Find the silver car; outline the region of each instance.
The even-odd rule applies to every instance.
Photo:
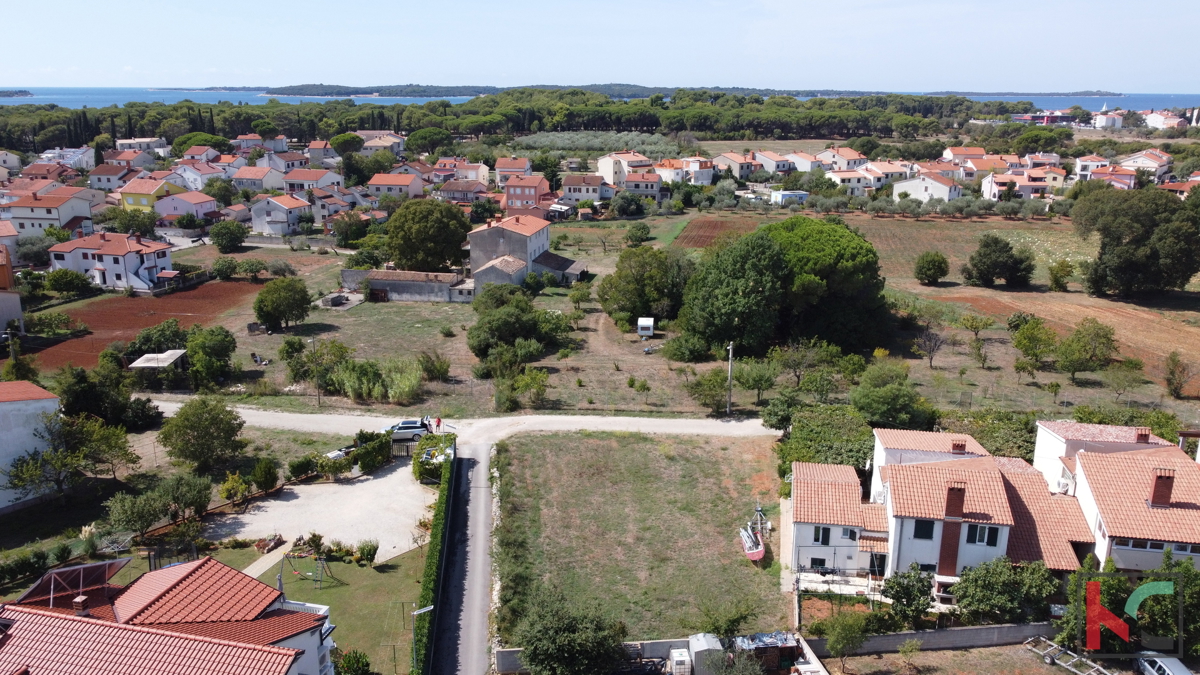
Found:
[[[1151,653],[1143,652],[1141,658],[1136,659],[1136,664],[1139,672],[1145,675],[1189,675],[1193,673],[1180,660]]]
[[[393,441],[408,441],[415,442],[420,440],[424,434],[429,434],[428,417],[417,420],[404,420],[381,430],[381,433],[391,433],[391,437]]]

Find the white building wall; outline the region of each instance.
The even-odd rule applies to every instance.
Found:
[[[939,556],[943,522],[939,520],[934,521],[932,540],[913,539],[915,520],[908,518],[894,518],[890,521],[895,525],[889,536],[890,552],[888,562],[888,576],[897,571],[906,571],[914,561],[919,565],[937,565]]]
[[[813,567],[812,558],[825,559],[825,567],[844,569],[866,568],[869,564],[868,554],[860,553],[857,539],[842,538],[844,526],[807,523],[794,523],[793,537],[794,547],[791,562],[793,570]],[[829,545],[814,543],[814,531],[816,527],[830,527]],[[861,537],[861,529],[848,528]]]
[[[0,443],[0,467],[8,468],[13,460],[30,451],[46,449],[46,444],[35,435],[43,426],[41,415],[55,412],[59,406],[59,398],[26,401],[17,401],[0,403],[0,428],[3,432],[4,441]],[[0,508],[9,506],[17,496],[16,492],[0,488]]]
[[[966,539],[970,523],[962,522],[961,527],[958,552],[958,560],[956,573],[960,573],[964,567],[974,567],[995,559],[1006,554],[1010,527],[1006,526],[997,526],[999,530],[997,545],[993,547],[982,544],[967,544]]]
[[[878,467],[883,466],[905,464],[915,464],[977,458],[974,454],[959,455],[943,452],[934,452],[915,450],[903,450],[884,447],[876,436],[872,464],[871,501],[879,503],[884,502],[884,488]]]

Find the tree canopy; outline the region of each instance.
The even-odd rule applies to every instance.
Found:
[[[187,401],[163,426],[158,438],[171,457],[191,463],[197,473],[203,473],[227,463],[241,453],[246,444],[239,437],[245,421],[233,410],[216,398],[201,396]]]
[[[684,290],[695,266],[685,252],[677,248],[659,249],[647,247],[623,249],[617,261],[616,270],[602,279],[597,290],[597,296],[604,311],[611,316],[621,312],[635,318],[651,316],[660,319],[675,319],[682,305]]]
[[[471,229],[467,218],[460,208],[453,204],[431,199],[407,201],[396,210],[387,223],[388,235],[386,246],[392,260],[399,269],[429,272],[445,271],[451,266],[461,263],[463,256],[462,245]]]
[[[272,280],[266,283],[255,299],[254,306],[255,315],[258,321],[275,330],[303,321],[310,314],[311,302],[308,290],[304,281],[296,277],[286,277]]]
[[[362,148],[365,142],[365,138],[353,133],[343,133],[331,137],[328,142],[338,155],[343,156],[357,152]]]
[[[225,254],[231,253],[239,249],[244,241],[247,233],[245,226],[235,221],[224,221],[215,224],[210,228],[209,237],[220,253]]]

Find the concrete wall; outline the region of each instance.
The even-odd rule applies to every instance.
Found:
[[[630,644],[640,644],[643,656],[647,658],[668,658],[670,649],[688,649],[690,641],[686,638],[666,640],[648,641],[638,643],[626,643]],[[527,672],[520,660],[522,649],[518,648],[496,649],[496,673],[516,673]]]
[[[450,283],[427,281],[406,281],[371,279],[370,283],[372,290],[379,289],[386,289],[388,293],[388,301],[443,302],[450,302]]]
[[[518,233],[499,227],[493,227],[475,232],[470,238],[471,252],[470,256],[472,269],[476,270],[496,258],[506,255],[510,255],[520,260],[528,261],[538,254],[531,254],[531,245],[530,238]]]
[[[909,631],[868,637],[859,651],[860,654],[894,653],[904,641],[915,638],[922,641],[922,651],[984,647],[1022,643],[1033,636],[1054,634],[1054,630],[1050,623],[1038,623],[964,627],[930,631]],[[806,638],[807,642],[818,657],[830,657],[825,645],[826,639]]]
[[[341,287],[348,289],[357,290],[363,279],[365,279],[370,270],[341,269]]]
[[[52,413],[58,409],[59,398],[16,401],[0,403],[0,429],[4,430],[4,440],[0,445],[0,467],[8,468],[14,459],[34,450],[44,450],[47,444],[34,435],[43,428],[41,414]],[[0,506],[6,506],[17,496],[16,492],[0,488]]]
[[[477,293],[482,292],[485,285],[489,283],[504,284],[512,284],[519,285],[523,282],[527,272],[528,266],[511,275],[496,267],[492,267],[482,270],[473,273]]]

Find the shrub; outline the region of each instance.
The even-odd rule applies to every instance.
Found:
[[[447,505],[451,484],[453,480],[454,462],[442,462],[439,492],[430,529],[429,542],[420,586],[421,590],[418,600],[419,606],[425,607],[433,604],[434,591],[439,585],[440,560],[443,547]],[[415,617],[414,633],[415,637],[413,651],[419,662],[428,658],[430,628],[433,624],[434,615],[438,611],[435,607],[433,611]]]
[[[273,259],[267,263],[267,270],[273,277],[281,277],[296,276],[297,272],[293,266],[286,259]]]
[[[290,479],[297,479],[315,472],[316,468],[316,455],[307,455],[288,462],[288,474]]]
[[[1068,289],[1067,282],[1070,276],[1074,274],[1075,269],[1073,264],[1066,260],[1057,260],[1049,265],[1048,269],[1050,280],[1050,290],[1057,292],[1066,292]]]
[[[266,492],[275,488],[278,484],[278,463],[273,458],[267,457],[262,457],[256,463],[249,477],[258,490]]]
[[[226,280],[234,276],[237,272],[237,260],[228,256],[220,256],[214,259],[211,268],[212,273],[219,279]]]
[[[935,251],[926,251],[919,256],[915,264],[914,275],[922,285],[930,286],[935,285],[943,278],[949,274],[949,263],[947,259],[942,253]]]
[[[666,358],[671,360],[691,363],[705,361],[711,358],[711,351],[708,344],[699,336],[689,333],[685,333],[665,342],[662,348],[662,353]]]
[[[57,544],[51,551],[51,559],[55,565],[62,565],[69,561],[73,555],[71,545],[65,541]]]
[[[248,229],[243,225],[234,221],[222,221],[212,226],[209,231],[209,237],[213,244],[217,246],[219,252],[225,254],[238,250],[244,242]]]
[[[358,555],[361,559],[369,564],[373,564],[376,558],[379,548],[379,542],[375,539],[367,539],[359,542],[357,546]]]
[[[245,258],[237,262],[237,272],[250,278],[257,281],[260,273],[267,270],[267,266],[265,262],[257,258]]]
[[[456,334],[451,326],[445,325],[447,326],[443,326],[439,329],[439,333],[444,337],[448,338],[452,338],[456,336]]]
[[[57,269],[46,274],[45,284],[48,289],[56,292],[74,295],[86,292],[92,287],[92,282],[85,274],[69,269]]]
[[[451,364],[449,359],[442,356],[436,349],[432,353],[421,351],[417,358],[417,363],[421,370],[423,377],[428,381],[448,382],[450,378],[450,370]]]

